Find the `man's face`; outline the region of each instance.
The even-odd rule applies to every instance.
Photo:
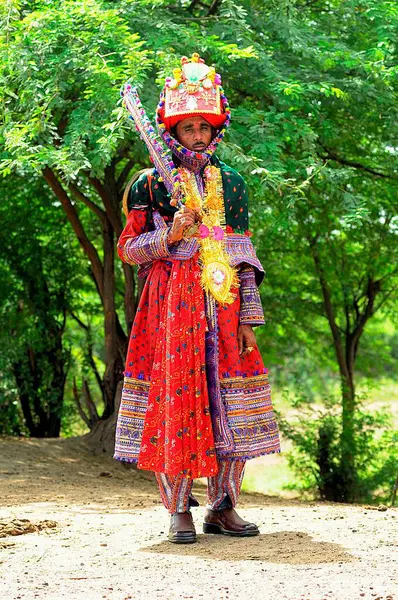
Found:
[[[210,144],[212,137],[212,131],[211,126],[202,116],[192,116],[194,117],[189,117],[182,120],[176,125],[176,136],[179,142],[189,150],[200,153]]]

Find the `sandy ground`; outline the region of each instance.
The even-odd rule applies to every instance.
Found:
[[[398,509],[383,510],[326,503],[306,503],[257,495],[241,495],[240,514],[260,525],[261,535],[255,538],[241,539],[199,534],[197,544],[178,547],[167,542],[168,516],[160,501],[151,474],[129,470],[111,458],[91,456],[77,440],[23,440],[0,438],[0,576],[0,599],[87,600],[175,599],[256,600],[398,600],[397,557]],[[201,530],[202,507],[194,512],[198,534]],[[198,487],[195,494],[205,504],[205,488]],[[34,531],[23,535],[9,535],[25,529]]]

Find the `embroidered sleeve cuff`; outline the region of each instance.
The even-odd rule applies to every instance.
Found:
[[[141,265],[170,256],[170,251],[167,240],[169,229],[167,228],[151,231],[130,239],[125,243],[123,255],[125,262],[132,264]]]
[[[265,324],[264,316],[259,293],[255,278],[254,268],[250,266],[242,268],[239,273],[240,283],[240,297],[241,303],[239,321],[240,324],[248,324],[254,326]]]

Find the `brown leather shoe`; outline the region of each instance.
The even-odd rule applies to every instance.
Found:
[[[254,536],[259,535],[259,528],[254,524],[243,520],[237,513],[234,508],[227,508],[220,510],[206,509],[203,527],[203,533],[220,534],[239,537]]]
[[[170,526],[168,537],[168,540],[173,543],[184,544],[192,543],[196,542],[196,533],[191,512],[185,512],[183,513],[175,513],[171,515]]]

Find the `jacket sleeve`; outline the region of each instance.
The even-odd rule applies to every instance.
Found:
[[[129,264],[142,266],[162,258],[168,257],[170,253],[169,247],[167,243],[167,237],[169,232],[169,228],[164,222],[160,215],[154,215],[154,230],[149,230],[148,223],[148,212],[150,209],[150,199],[147,176],[144,173],[131,188],[128,202],[129,212],[126,225],[118,241],[117,249],[120,259]]]
[[[248,324],[254,326],[262,325],[265,323],[261,300],[256,281],[254,267],[247,265],[243,265],[239,272],[240,286],[240,307],[239,324]]]
[[[256,277],[261,281],[263,274],[263,269],[257,258],[254,248],[246,236],[243,243],[236,243],[236,248],[232,249],[235,256],[236,264],[240,264],[238,273],[240,282],[240,305],[239,324],[246,324],[254,326],[261,325],[265,323],[263,310],[257,284]],[[243,233],[249,234],[248,230],[249,228],[248,194],[246,184],[244,180],[239,173],[236,173],[231,196],[236,199],[236,204],[231,205],[232,210],[230,217],[233,221],[233,226]]]

